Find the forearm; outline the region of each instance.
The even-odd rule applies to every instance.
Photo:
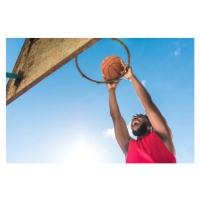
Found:
[[[170,136],[171,138],[171,131],[165,119],[162,115],[157,107],[153,102],[150,95],[145,88],[136,77],[135,75],[132,75],[129,80],[131,81],[142,104],[149,119],[154,130],[158,132],[159,133],[161,133],[166,137]]]
[[[112,118],[115,118],[121,116],[121,115],[118,105],[115,92],[115,89],[109,89],[109,100],[110,114]]]
[[[113,121],[115,134],[117,141],[120,147],[125,155],[126,156],[128,152],[128,145],[131,138],[130,138],[128,130],[125,122],[121,115],[118,105],[115,92],[115,89],[109,89],[109,101],[110,113]]]

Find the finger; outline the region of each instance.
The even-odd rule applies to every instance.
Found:
[[[121,58],[120,61],[123,67],[125,66],[125,64],[123,60]]]
[[[130,66],[127,64],[126,67],[126,72],[127,72]]]
[[[117,79],[119,80],[115,80],[115,82],[118,82],[122,80],[123,79]]]
[[[103,74],[102,76],[105,83],[107,81],[105,76]],[[110,83],[106,83],[106,84],[108,88],[112,85]]]
[[[102,76],[105,83],[107,80],[105,76],[104,75]]]
[[[125,72],[127,72],[128,66],[128,64],[125,64],[123,60],[122,59],[120,60],[122,65],[124,68]]]
[[[119,83],[122,79],[119,79],[117,82],[118,85]]]
[[[124,68],[124,72],[127,72],[127,66],[125,64]]]

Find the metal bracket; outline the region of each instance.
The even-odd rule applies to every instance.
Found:
[[[6,78],[12,78],[13,79],[22,78],[22,76],[18,74],[10,73],[6,72]]]

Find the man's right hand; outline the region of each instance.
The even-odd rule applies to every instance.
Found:
[[[117,86],[122,79],[119,79],[119,80],[115,82],[109,83],[106,84],[109,90],[115,89],[113,90],[115,90]]]
[[[131,79],[129,78],[133,77],[132,67],[124,63],[124,62],[121,58],[121,63],[124,68],[126,73],[125,74],[123,77],[123,78],[127,79]]]

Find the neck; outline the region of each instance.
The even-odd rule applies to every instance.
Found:
[[[137,136],[137,139],[140,139],[146,136],[152,132],[148,130],[145,132],[146,133],[141,136]]]

